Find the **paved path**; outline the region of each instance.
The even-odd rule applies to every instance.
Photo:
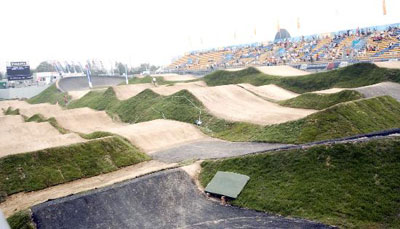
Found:
[[[158,151],[151,154],[154,159],[165,162],[177,162],[194,159],[205,159],[238,156],[262,151],[266,151],[283,147],[291,146],[293,145],[283,144],[260,143],[254,142],[231,142],[215,140],[205,140],[186,144],[165,150]]]

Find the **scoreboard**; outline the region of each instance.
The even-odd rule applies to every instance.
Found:
[[[30,66],[25,62],[11,62],[9,67],[8,65],[7,68],[7,76],[9,81],[12,80],[23,80],[32,79],[32,76],[30,70]]]

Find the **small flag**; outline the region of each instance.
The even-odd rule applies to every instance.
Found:
[[[280,31],[280,27],[279,18],[277,21],[277,32],[279,32]]]
[[[300,29],[300,20],[298,16],[297,19],[297,29]]]
[[[383,15],[386,15],[387,13],[386,8],[386,4],[385,0],[383,0],[382,4],[383,2]]]
[[[91,75],[90,67],[89,62],[86,66],[88,82],[89,86],[89,88],[92,88]]]
[[[238,39],[237,38],[237,35],[235,30],[234,35],[234,40]]]
[[[255,26],[254,31],[254,35],[256,36],[257,35],[256,28]]]

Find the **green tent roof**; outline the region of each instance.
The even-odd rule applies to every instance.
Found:
[[[208,184],[205,190],[206,192],[210,193],[229,197],[233,198],[237,198],[237,197],[240,193],[250,178],[248,176],[231,172],[226,172],[218,171],[211,181]]]

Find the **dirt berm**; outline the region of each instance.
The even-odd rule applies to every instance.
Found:
[[[43,203],[32,208],[33,217],[38,229],[49,228],[72,228],[76,229],[83,228],[200,228],[330,228],[322,224],[299,219],[292,219],[229,206],[223,206],[218,203],[208,200],[198,190],[188,174],[179,168],[156,173],[115,185],[81,194],[63,198]]]

